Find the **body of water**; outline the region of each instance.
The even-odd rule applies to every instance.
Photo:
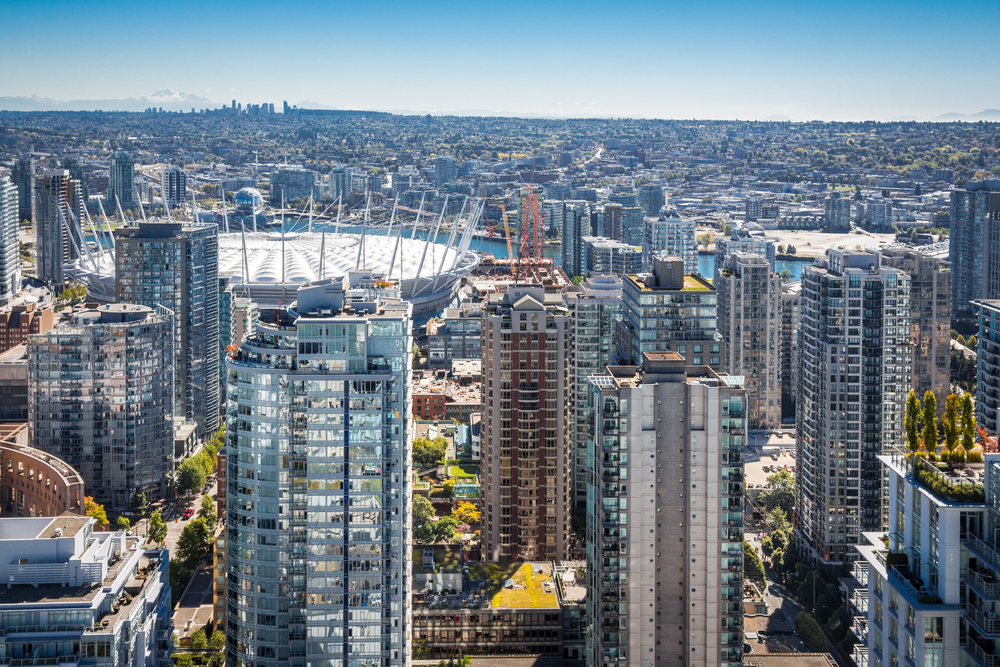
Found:
[[[775,265],[776,272],[780,272],[786,269],[792,272],[790,280],[795,281],[801,280],[803,267],[814,264],[812,259],[804,259],[802,260],[776,260]],[[699,272],[702,276],[710,279],[714,279],[715,260],[715,254],[698,254],[698,261]]]

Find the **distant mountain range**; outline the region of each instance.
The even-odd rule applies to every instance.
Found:
[[[166,110],[175,111],[189,111],[193,108],[214,108],[221,105],[196,95],[177,92],[170,89],[164,89],[145,97],[137,98],[93,100],[78,100],[64,101],[36,96],[18,97],[0,97],[0,110],[15,111],[143,111],[150,107],[161,107]]]
[[[994,109],[983,109],[985,110],[973,114],[949,113],[938,116],[930,120],[939,121],[1000,121],[1000,110]]]

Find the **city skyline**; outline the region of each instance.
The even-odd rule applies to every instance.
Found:
[[[231,101],[312,104],[340,108],[468,115],[534,115],[560,117],[612,117],[829,120],[933,119],[951,113],[971,114],[1000,107],[1000,101],[979,84],[980,76],[954,44],[984,41],[1000,7],[981,2],[964,6],[892,3],[807,6],[779,3],[714,6],[711,12],[699,7],[637,3],[627,13],[596,4],[484,7],[386,5],[376,17],[363,6],[302,3],[263,22],[255,5],[196,7],[187,3],[165,16],[150,5],[120,16],[103,3],[51,3],[43,7],[30,3],[7,9],[14,24],[43,27],[52,44],[74,44],[72,53],[61,47],[34,52],[34,30],[15,31],[0,46],[0,55],[20,65],[0,73],[0,96],[87,100],[139,98],[167,88],[212,101],[190,104],[198,109]],[[112,27],[118,51],[142,53],[152,40],[167,39],[175,53],[168,59],[122,58],[115,79],[88,76],[107,56],[96,41],[80,47],[79,35]],[[301,63],[363,55],[375,77],[344,78]],[[285,45],[254,66],[250,77],[232,72],[231,59],[246,43]],[[948,80],[948,96],[926,95],[929,82]],[[427,86],[428,74],[447,73],[449,86]],[[367,26],[371,29],[329,34],[329,25]],[[643,26],[662,26],[643,39]]]

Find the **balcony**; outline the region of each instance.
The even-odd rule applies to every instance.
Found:
[[[868,667],[868,649],[866,645],[862,644],[856,644],[853,649],[852,658],[857,667]]]
[[[860,640],[861,644],[867,644],[867,640],[868,632],[867,628],[868,624],[868,620],[866,616],[855,616],[853,619],[852,630],[857,638]]]
[[[1000,600],[1000,582],[988,572],[979,573],[969,569],[965,579],[966,584],[974,588],[983,598],[995,600]]]
[[[965,539],[966,545],[971,549],[977,553],[977,555],[998,568],[1000,568],[1000,555],[995,551],[993,546],[973,535],[968,535]]]
[[[867,589],[855,589],[851,592],[850,599],[851,603],[857,611],[858,615],[866,615],[868,612],[868,593]]]
[[[970,637],[961,645],[978,663],[984,667],[1000,667],[1000,657],[994,652],[994,648],[991,643],[977,641]]]
[[[963,604],[966,614],[966,618],[974,624],[979,632],[985,636],[994,636],[1000,638],[1000,618],[990,618],[980,609],[970,601],[966,600]]]
[[[857,581],[863,586],[868,586],[868,562],[864,560],[856,560],[852,566],[852,574]]]

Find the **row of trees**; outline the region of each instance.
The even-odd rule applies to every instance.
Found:
[[[907,446],[910,452],[932,461],[938,460],[951,464],[982,461],[982,448],[976,445],[976,425],[971,394],[960,396],[950,393],[946,399],[944,413],[940,421],[942,429],[938,429],[937,400],[932,391],[927,391],[922,402],[912,389],[908,394],[904,423]]]
[[[178,492],[182,494],[191,493],[200,489],[205,485],[207,479],[216,469],[218,454],[225,443],[225,425],[223,424],[213,435],[198,454],[184,460],[177,470],[175,481]]]

